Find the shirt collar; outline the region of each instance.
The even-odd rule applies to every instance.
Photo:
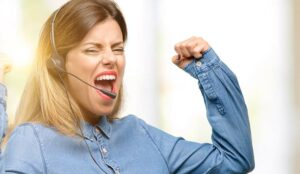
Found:
[[[83,134],[84,137],[88,139],[93,139],[94,134],[93,132],[98,128],[101,132],[102,134],[108,138],[110,138],[111,132],[111,124],[108,120],[106,116],[101,116],[99,121],[96,125],[92,125],[89,123],[85,121],[81,121],[81,127]]]

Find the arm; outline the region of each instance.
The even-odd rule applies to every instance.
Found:
[[[3,158],[1,148],[2,143],[7,129],[7,125],[8,121],[6,110],[6,106],[7,90],[4,84],[4,75],[11,70],[11,65],[8,60],[7,56],[0,54],[0,171],[2,174],[4,169]]]
[[[2,143],[2,141],[5,135],[7,127],[7,119],[6,106],[7,90],[4,84],[4,79],[5,67],[0,61],[0,146]],[[0,156],[1,154],[1,147],[0,149]],[[1,62],[1,58],[0,60]]]
[[[20,173],[25,174],[42,173],[45,171],[44,162],[42,157],[41,148],[38,140],[36,131],[32,126],[28,125],[22,125],[15,129],[11,135],[9,139],[4,152],[2,153],[0,148],[0,173]],[[12,66],[7,57],[0,54],[0,116],[0,142],[1,144],[5,135],[7,127],[6,101],[6,95],[7,91],[4,85],[4,75],[11,70]]]
[[[3,162],[2,152],[1,149],[1,145],[6,132],[7,126],[7,122],[6,105],[6,87],[2,84],[0,82],[0,173],[5,173],[1,171],[5,170],[4,169]]]
[[[6,106],[7,90],[4,84],[4,75],[10,71],[12,67],[12,66],[7,56],[0,54],[0,146],[1,144],[6,132],[8,119],[7,120]],[[1,145],[0,147],[0,160],[1,158]],[[1,159],[0,161],[0,167],[1,165]]]
[[[198,84],[204,98],[207,111],[207,117],[212,129],[212,140],[213,144],[203,143],[197,143],[186,141],[181,138],[177,138],[162,132],[148,125],[143,124],[144,127],[164,158],[169,169],[170,173],[187,173],[191,174],[208,173],[216,173],[220,174],[227,173],[246,173],[254,169],[254,161],[250,129],[248,118],[247,109],[236,77],[231,71],[219,58],[216,54],[213,49],[209,48],[208,44],[200,38],[190,40],[179,43],[176,47],[176,52],[181,56],[173,56],[174,63],[198,80]],[[200,59],[190,58],[192,57],[203,57]],[[188,44],[192,42],[192,46]],[[198,46],[193,46],[194,43]]]

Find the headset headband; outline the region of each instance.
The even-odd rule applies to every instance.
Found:
[[[50,38],[51,42],[51,46],[53,51],[56,56],[57,56],[59,55],[57,49],[56,50],[55,37],[55,23],[56,17],[59,12],[61,9],[60,7],[55,13],[52,19],[51,26]]]

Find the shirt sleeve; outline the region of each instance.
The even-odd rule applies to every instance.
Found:
[[[199,87],[204,99],[207,111],[207,117],[212,129],[212,144],[206,143],[199,143],[187,141],[182,138],[172,136],[143,122],[142,123],[144,128],[159,151],[164,158],[170,173],[187,173],[192,174],[209,173],[217,174],[232,173],[247,173],[254,169],[254,159],[250,128],[246,105],[236,77],[232,71],[222,62],[212,48],[205,52],[200,60],[195,60],[184,68],[185,71],[198,80]]]
[[[7,91],[5,86],[1,83],[0,84],[0,173],[4,173],[3,170],[4,170],[3,159],[1,148],[1,145],[6,132],[7,126],[7,118],[6,107],[6,103]]]
[[[7,126],[7,121],[6,104],[7,92],[6,87],[2,84],[0,82],[0,144],[1,144],[6,132]]]
[[[4,165],[4,169],[5,173],[16,174],[22,173],[23,174],[37,174],[46,173],[46,167],[42,151],[42,146],[37,135],[36,129],[30,123],[26,123],[17,127],[10,136],[5,150],[3,156]]]

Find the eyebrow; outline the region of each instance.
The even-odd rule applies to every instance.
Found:
[[[87,43],[82,44],[85,45],[93,45],[99,48],[102,48],[103,46],[103,45],[97,42],[89,42]],[[113,43],[112,46],[113,47],[120,46],[118,45],[122,45],[125,43],[122,41],[118,41],[120,42]]]

